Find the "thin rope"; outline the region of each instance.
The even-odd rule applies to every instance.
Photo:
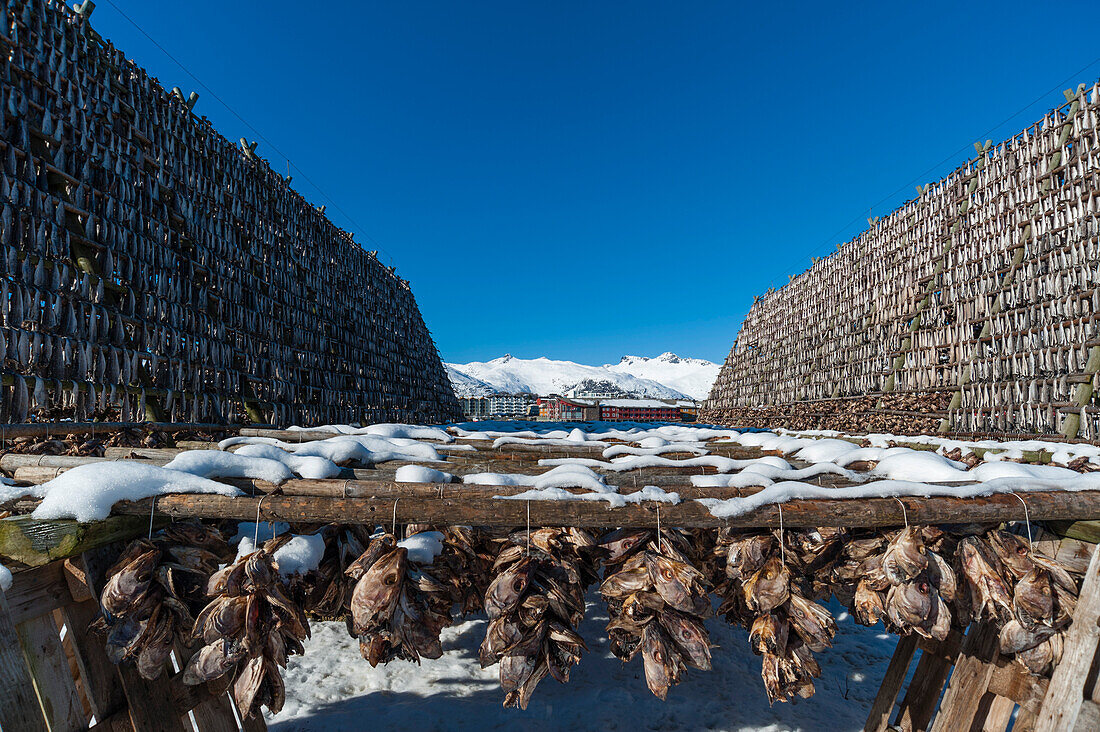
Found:
[[[342,490],[342,497],[346,499],[348,496],[347,491],[349,481],[350,483],[350,478],[343,483]]]
[[[155,495],[152,499],[150,514],[148,534],[148,539],[152,540],[151,539],[153,531],[154,516],[157,497]]]
[[[257,505],[254,535],[254,549],[259,549],[259,543],[258,539],[261,516],[261,510],[262,502],[271,494],[264,494],[260,499]]]
[[[782,507],[780,503],[776,503],[779,515],[779,530],[780,534],[779,536],[781,555],[781,560],[785,565],[785,535],[783,515]]]
[[[1015,491],[1010,493],[1019,500],[1024,507],[1025,517],[1025,522],[1029,543],[1029,547],[1034,550],[1031,527],[1030,525],[1029,512],[1025,501]]]
[[[393,518],[392,523],[391,534],[396,537],[396,528],[397,506],[400,498],[396,498],[394,503],[393,512]]]
[[[526,539],[526,553],[529,558],[530,555],[530,532],[531,528],[530,509],[530,501],[527,501],[526,504],[527,520]]]
[[[905,505],[897,496],[893,498],[898,502],[902,509],[903,513],[903,519],[905,528],[909,528],[907,517],[907,513]]]
[[[663,553],[663,537],[661,527],[661,516],[660,507],[659,503],[656,507],[657,525],[657,541],[658,539],[657,548],[659,553]]]

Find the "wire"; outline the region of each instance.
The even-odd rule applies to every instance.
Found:
[[[224,107],[278,155],[286,159],[288,170],[292,167],[296,169],[304,180],[320,193],[322,197],[354,227],[358,230],[364,239],[386,256],[391,266],[396,264],[393,257],[379,242],[366,233],[364,228],[344,210],[339,205],[335,200],[307,175],[303,169],[290,161],[289,156],[282,152],[276,145],[204,83],[178,59],[174,56],[133,19],[118,7],[114,0],[104,0],[117,12],[157,48],[197,83],[203,90]]]
[[[1019,116],[1054,92],[1062,89],[1068,83],[1079,77],[1088,69],[1100,62],[1100,56],[1093,60],[1050,88],[1003,120],[979,135],[980,138],[987,138],[1010,121]],[[918,181],[926,179],[928,175],[955,159],[961,154],[973,146],[969,144],[963,146],[951,153],[935,164],[902,185],[892,192],[873,204],[870,209],[877,207],[888,201],[901,192]],[[858,214],[820,244],[813,249],[799,254],[797,258],[802,259],[807,255],[813,255],[832,243],[835,239],[861,218],[862,214]],[[791,263],[796,263],[792,258]]]

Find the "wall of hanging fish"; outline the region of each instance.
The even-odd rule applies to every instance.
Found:
[[[838,429],[833,401],[872,395],[929,397],[930,411],[945,412],[930,427],[966,433],[1067,433],[1066,418],[1081,419],[1073,435],[1095,440],[1100,434],[1100,409],[1091,397],[1093,378],[1100,364],[1100,351],[1090,360],[1090,349],[1099,344],[1096,313],[1100,313],[1100,141],[1096,132],[1100,113],[1100,84],[1065,90],[1066,103],[1000,145],[975,143],[977,155],[939,181],[918,188],[918,195],[828,256],[817,258],[806,272],[754,301],[707,402],[703,420],[732,423],[751,415],[775,425],[795,418],[807,426]],[[928,431],[928,422],[900,415],[868,414],[866,429],[887,425],[899,432]]]
[[[274,422],[439,421],[461,414],[442,364],[407,283],[332,223],[250,148],[248,156],[193,111],[194,101],[166,89],[91,29],[89,17],[54,1],[11,0],[0,13],[1,31],[11,42],[11,52],[0,57],[0,337],[3,379],[0,422],[53,418],[236,422],[260,419]]]

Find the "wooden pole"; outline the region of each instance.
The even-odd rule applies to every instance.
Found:
[[[458,490],[443,497],[408,494],[357,498],[269,495],[258,498],[209,495],[166,495],[156,499],[156,514],[173,517],[222,518],[245,520],[263,519],[293,522],[378,524],[392,521],[449,525],[518,526],[526,524],[529,505],[531,525],[594,527],[657,527],[656,507],[660,504],[663,524],[685,528],[740,527],[750,528],[779,527],[780,515],[778,506],[768,505],[741,516],[718,520],[699,502],[686,501],[676,505],[648,503],[611,509],[603,502],[575,501],[522,501],[470,496],[468,492]],[[982,498],[904,498],[906,517],[897,501],[890,497],[853,500],[798,500],[782,504],[782,523],[789,527],[837,526],[855,527],[898,526],[904,523],[931,524],[978,522],[998,523],[1025,519],[1023,505],[1013,495],[994,495]],[[1032,521],[1079,516],[1100,516],[1100,491],[1031,493],[1028,497],[1028,516]],[[152,508],[150,500],[118,503],[114,508],[115,514],[148,516]]]

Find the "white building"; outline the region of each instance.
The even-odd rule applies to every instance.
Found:
[[[523,419],[528,417],[532,407],[537,404],[537,397],[529,394],[495,394],[483,397],[464,397],[460,399],[465,417],[472,420],[483,419]]]

